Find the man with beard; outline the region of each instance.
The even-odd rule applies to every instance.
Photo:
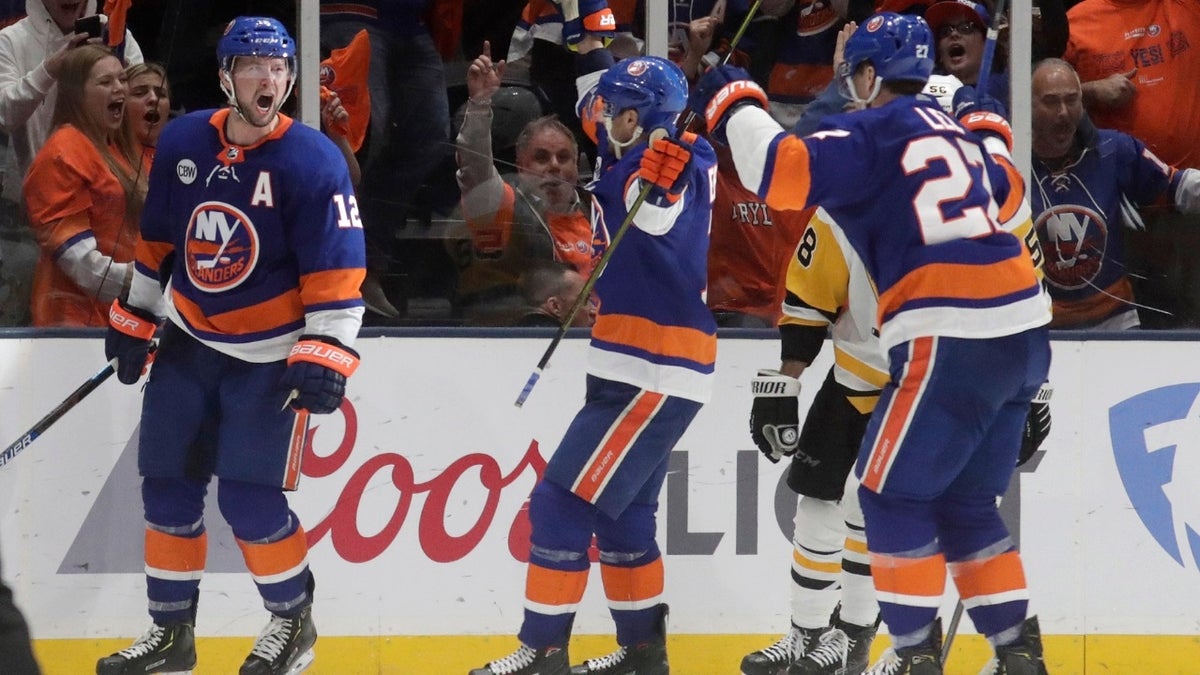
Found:
[[[493,163],[492,140],[493,97],[500,91],[505,61],[492,62],[489,44],[485,42],[483,51],[468,68],[468,100],[458,141],[458,178],[462,193],[463,214],[470,231],[471,259],[460,280],[459,304],[469,315],[498,309],[509,301],[519,302],[518,278],[535,263],[554,261],[565,262],[586,278],[606,243],[606,235],[591,216],[595,210],[591,196],[579,189],[578,147],[570,130],[553,116],[535,118],[524,126],[516,141],[516,174],[503,179]]]
[[[1172,202],[1181,213],[1200,213],[1200,172],[1194,169],[1177,170],[1164,163],[1139,140],[1119,131],[1095,128],[1083,112],[1083,89],[1074,68],[1062,59],[1047,59],[1038,64],[1032,76],[1033,187],[1030,191],[1036,229],[1045,258],[1044,271],[1053,304],[1053,328],[1127,329],[1140,326],[1133,290],[1124,265],[1123,227],[1145,228],[1135,208],[1163,201]]]
[[[296,44],[274,17],[238,17],[227,26],[217,45],[218,78],[229,105],[219,110],[200,110],[178,117],[164,128],[157,142],[128,297],[113,302],[104,350],[122,384],[136,384],[146,368],[158,321],[165,316],[153,372],[145,385],[138,443],[138,464],[145,524],[145,572],[150,629],[129,647],[97,661],[97,675],[190,672],[197,662],[194,629],[207,550],[204,498],[215,476],[218,510],[229,525],[270,619],[238,672],[242,675],[296,675],[312,663],[317,636],[312,610],[314,587],[305,532],[286,495],[297,488],[309,415],[338,411],[359,358],[353,347],[365,312],[359,290],[365,274],[365,244],[356,196],[343,155],[325,135],[280,113],[296,79]]]

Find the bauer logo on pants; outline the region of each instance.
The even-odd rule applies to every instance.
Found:
[[[1141,521],[1160,546],[1182,567],[1196,570],[1200,552],[1200,497],[1195,488],[1200,480],[1200,382],[1168,386],[1144,392],[1109,408],[1109,421],[1115,461],[1127,494]]]

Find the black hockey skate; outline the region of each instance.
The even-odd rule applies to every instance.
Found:
[[[862,675],[942,675],[943,671],[940,652],[942,641],[941,622],[939,618],[933,624],[931,633],[925,641],[914,646],[897,649],[889,647],[877,662]]]
[[[566,648],[561,646],[552,646],[540,649],[534,649],[523,644],[513,654],[498,660],[490,662],[481,668],[471,670],[468,675],[569,675],[569,660]]]
[[[990,670],[985,667],[984,673],[991,675],[1048,675],[1043,659],[1043,650],[1037,617],[1028,617],[1022,625],[1021,638],[1016,643],[996,647],[996,658],[989,664]]]
[[[190,674],[197,661],[194,645],[194,626],[190,623],[176,623],[164,626],[154,625],[128,648],[97,660],[96,675],[123,675],[155,673],[164,674]]]
[[[868,666],[871,646],[876,634],[879,623],[879,618],[870,626],[858,626],[841,621],[839,614],[835,613],[832,627],[820,636],[818,643],[794,663],[787,672],[788,675],[860,675]]]
[[[307,669],[315,658],[313,647],[317,638],[316,629],[311,617],[311,604],[295,616],[288,618],[272,615],[267,625],[259,635],[251,652],[239,670],[240,675],[294,675]]]
[[[812,629],[801,628],[793,624],[788,632],[772,645],[746,655],[742,660],[740,668],[742,675],[784,675],[790,665],[801,658],[815,645],[822,634],[831,628],[828,626]]]
[[[669,675],[670,671],[666,651],[665,639],[660,638],[628,647],[621,647],[611,654],[594,659],[588,659],[583,664],[570,668],[570,675]]]
[[[570,668],[570,675],[670,675],[666,646],[666,622],[669,610],[667,604],[661,604],[656,607],[658,611],[656,636],[649,640],[633,645],[619,647],[617,651],[605,656],[586,660],[583,664]]]

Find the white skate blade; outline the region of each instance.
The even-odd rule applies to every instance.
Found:
[[[307,670],[315,659],[315,650],[311,648],[299,656],[287,671],[285,675],[297,675]]]

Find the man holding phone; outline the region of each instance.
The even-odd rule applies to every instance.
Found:
[[[97,0],[66,3],[61,0],[26,0],[26,17],[0,31],[0,129],[10,137],[4,165],[0,212],[0,299],[0,326],[29,325],[29,290],[37,254],[37,246],[27,225],[22,218],[20,205],[22,184],[32,160],[49,136],[56,97],[56,82],[62,62],[68,51],[92,39],[99,39],[103,18],[97,15]],[[143,62],[143,55],[132,35],[125,31],[125,54],[127,65]]]

